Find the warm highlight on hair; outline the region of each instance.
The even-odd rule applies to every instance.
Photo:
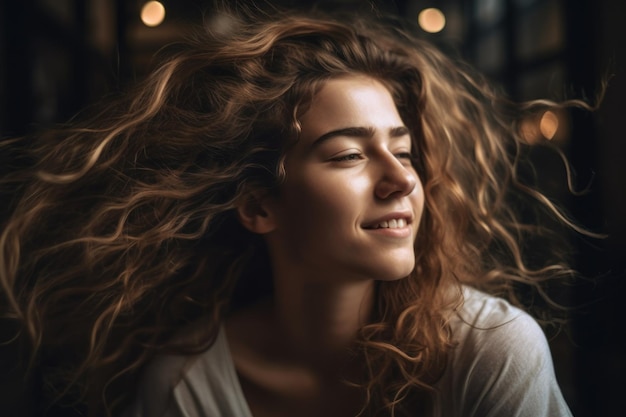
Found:
[[[415,246],[416,268],[405,280],[378,283],[377,320],[361,330],[359,346],[369,369],[360,383],[367,392],[363,415],[404,415],[409,398],[425,398],[442,370],[452,343],[447,321],[461,301],[460,285],[467,284],[515,299],[516,282],[538,287],[543,280],[569,272],[566,266],[554,262],[529,266],[524,258],[523,239],[543,233],[541,227],[521,222],[516,205],[534,203],[568,223],[542,194],[518,181],[516,165],[524,142],[518,127],[520,116],[556,104],[547,102],[517,106],[504,100],[479,79],[429,45],[402,32],[366,22],[286,15],[271,20],[241,21],[229,34],[200,34],[164,62],[133,92],[114,101],[85,121],[26,141],[5,142],[0,149],[14,149],[19,169],[2,178],[2,194],[13,195],[0,237],[0,279],[7,308],[3,313],[23,323],[24,334],[34,345],[35,358],[53,389],[50,395],[87,404],[90,416],[118,412],[128,400],[138,372],[155,353],[166,351],[198,352],[210,347],[224,314],[254,298],[257,291],[269,291],[271,276],[262,240],[239,225],[233,210],[253,190],[276,191],[286,175],[281,162],[299,133],[298,117],[326,79],[353,74],[372,76],[390,89],[403,120],[413,135],[416,168],[424,185],[425,209]],[[175,345],[174,332],[199,320],[206,320],[208,332],[193,344]],[[248,278],[262,267],[267,282],[252,284]]]

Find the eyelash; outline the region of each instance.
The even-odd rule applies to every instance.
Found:
[[[346,161],[350,161],[357,160],[361,159],[361,154],[357,153],[353,153],[334,158],[331,159],[334,161],[339,161],[337,162]]]
[[[407,159],[411,161],[414,159],[414,158],[412,154],[408,152],[405,152],[401,153],[395,154],[396,158],[401,159]]]
[[[350,154],[334,158],[332,158],[332,161],[339,161],[337,162],[346,161],[352,161],[362,159],[362,155],[358,153],[352,153]],[[395,155],[397,159],[405,159],[409,161],[413,161],[413,155],[410,155],[412,154],[408,152],[404,152],[402,153],[395,154]]]

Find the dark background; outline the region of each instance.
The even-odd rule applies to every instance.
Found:
[[[315,4],[324,9],[365,10],[398,15],[414,23],[420,10],[438,6],[447,16],[447,26],[439,34],[420,33],[449,53],[466,59],[517,100],[541,98],[596,98],[603,81],[609,81],[606,95],[599,110],[593,114],[572,111],[565,127],[569,135],[557,135],[556,145],[566,153],[575,171],[578,188],[592,184],[589,192],[578,198],[564,191],[563,164],[552,154],[538,150],[533,156],[543,188],[569,211],[578,222],[594,231],[609,234],[603,241],[571,236],[576,268],[590,280],[566,289],[560,297],[576,307],[570,324],[563,332],[550,336],[557,375],[565,396],[575,416],[623,416],[626,387],[625,299],[626,241],[626,140],[623,135],[626,103],[626,1],[618,0],[407,0],[383,1],[345,0],[309,2],[284,0],[273,2],[287,8]],[[108,93],[115,92],[142,78],[151,66],[153,54],[164,45],[181,38],[190,25],[217,22],[210,0],[162,0],[168,13],[163,24],[155,28],[144,27],[139,18],[142,0],[0,0],[0,133],[2,137],[20,135],[63,121]],[[17,414],[16,404],[33,400],[23,395],[22,384],[9,354],[0,349],[0,416]],[[556,248],[544,247],[537,250],[548,251]]]

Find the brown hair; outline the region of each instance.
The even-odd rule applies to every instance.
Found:
[[[132,393],[124,390],[154,353],[169,350],[196,352],[209,348],[225,312],[253,297],[252,284],[270,290],[271,276],[262,241],[239,225],[232,212],[251,189],[274,190],[285,176],[281,161],[299,132],[298,117],[326,79],[355,73],[377,78],[391,90],[399,112],[413,136],[417,170],[424,185],[426,206],[416,243],[416,269],[404,280],[378,283],[377,319],[361,330],[359,346],[369,368],[361,383],[367,394],[366,414],[403,412],[403,401],[410,392],[427,393],[442,370],[451,344],[449,312],[462,303],[461,284],[467,284],[515,299],[515,282],[538,286],[542,280],[570,272],[559,262],[528,268],[520,248],[524,238],[539,233],[542,228],[522,223],[510,196],[526,196],[570,224],[542,194],[518,181],[516,167],[524,141],[518,130],[518,116],[556,105],[549,102],[517,106],[500,98],[487,84],[428,44],[401,31],[364,21],[284,14],[277,18],[240,21],[230,33],[197,35],[158,68],[131,93],[114,101],[83,122],[38,136],[28,148],[25,166],[2,179],[3,188],[15,194],[0,239],[0,280],[7,303],[5,315],[20,320],[56,397],[72,398],[87,404],[90,416],[118,412]],[[172,337],[178,328],[205,319],[209,332],[194,343],[182,346]],[[247,271],[262,266],[266,280],[253,284]]]

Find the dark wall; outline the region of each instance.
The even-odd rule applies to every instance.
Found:
[[[626,327],[626,311],[623,300],[626,289],[626,140],[623,127],[624,113],[626,109],[626,32],[623,27],[626,20],[626,2],[605,0],[601,2],[589,2],[586,9],[572,11],[576,25],[572,27],[572,33],[579,33],[572,45],[571,55],[578,57],[571,64],[580,66],[582,80],[588,86],[602,77],[608,78],[608,89],[598,112],[594,130],[584,132],[588,137],[575,149],[574,158],[578,165],[591,168],[595,175],[594,190],[583,203],[575,207],[575,213],[587,223],[604,230],[609,235],[598,250],[586,242],[581,243],[580,267],[583,271],[596,278],[594,283],[587,286],[580,294],[580,301],[592,303],[584,310],[589,312],[578,316],[576,339],[579,346],[574,348],[577,355],[577,387],[583,411],[580,415],[593,416],[615,416],[623,414],[622,398],[626,388],[626,344],[624,334]],[[590,16],[594,18],[595,28],[594,37],[588,37],[581,29]]]

